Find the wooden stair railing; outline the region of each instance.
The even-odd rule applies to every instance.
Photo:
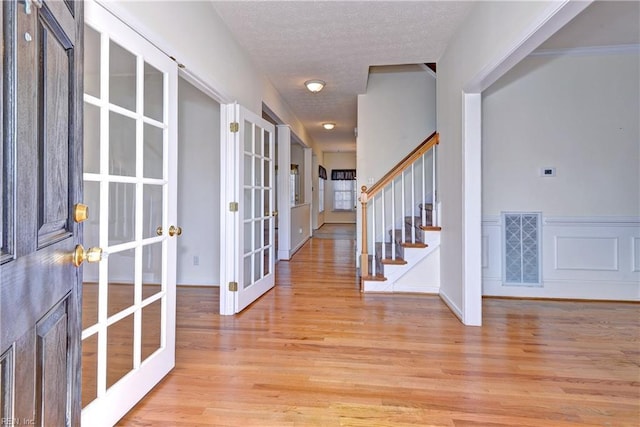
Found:
[[[362,208],[361,235],[361,255],[360,259],[361,275],[361,290],[363,289],[362,280],[382,280],[375,273],[375,240],[373,244],[374,257],[372,266],[373,274],[368,273],[369,263],[368,208],[369,202],[375,202],[375,195],[391,185],[392,197],[392,203],[395,203],[395,180],[400,176],[402,184],[401,196],[403,209],[405,205],[405,176],[404,172],[411,168],[411,206],[415,207],[414,200],[415,195],[413,166],[419,159],[423,159],[422,182],[422,198],[425,198],[424,182],[425,178],[425,154],[439,144],[439,134],[434,132],[404,158],[377,182],[369,188],[362,186],[361,190],[360,201]],[[426,222],[427,208],[426,200],[421,201],[420,206],[422,222],[419,226],[414,223],[410,224],[411,242],[406,242],[406,232],[404,218],[399,233],[401,237],[401,245],[408,247],[425,247],[416,241],[415,228],[422,230],[437,229],[434,217],[431,222],[428,226]],[[396,263],[395,243],[396,235],[395,224],[391,224],[391,238],[392,256],[388,263]],[[432,202],[435,197],[435,151],[432,160]],[[382,228],[385,228],[385,222],[384,193],[382,199]],[[375,205],[372,214],[372,221],[375,230]],[[395,223],[394,207],[392,207],[392,223]],[[381,248],[384,256],[386,245],[383,241]],[[435,204],[429,204],[434,210]],[[431,215],[435,216],[435,209]],[[406,217],[402,213],[402,218]]]

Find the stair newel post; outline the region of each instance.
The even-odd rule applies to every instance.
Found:
[[[361,238],[361,261],[360,259],[361,275],[363,277],[368,276],[368,257],[367,218],[367,210],[368,196],[366,192],[367,188],[366,186],[362,186],[361,189],[360,201],[362,208],[362,215]],[[361,292],[362,290],[362,280],[361,282]]]

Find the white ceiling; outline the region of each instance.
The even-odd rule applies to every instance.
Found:
[[[355,138],[357,95],[365,93],[369,66],[437,62],[448,41],[468,12],[471,2],[454,1],[441,2],[437,1],[213,1],[214,7],[240,44],[264,72],[315,141],[322,146],[324,151],[355,151]],[[325,89],[314,95],[304,88],[304,81],[316,78],[327,82]],[[324,122],[336,122],[336,128],[330,132],[320,126]]]
[[[298,1],[212,1],[213,6],[239,43],[267,76],[315,141],[326,151],[355,151],[354,129],[356,125],[357,95],[365,93],[370,66],[437,62],[448,42],[469,11],[473,1]],[[559,49],[639,43],[640,1],[615,2],[597,1],[540,47],[546,49]],[[327,82],[325,89],[317,94],[312,94],[303,87],[304,81],[316,78]],[[330,132],[321,128],[322,122],[336,122],[336,128]]]

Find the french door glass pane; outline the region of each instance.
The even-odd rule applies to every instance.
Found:
[[[253,163],[252,156],[249,154],[245,153],[244,158],[244,181],[243,181],[245,186],[250,186],[252,185],[253,177]]]
[[[84,105],[84,172],[95,173],[100,173],[100,156],[100,112],[99,108],[86,102]]]
[[[248,253],[252,252],[253,248],[252,247],[252,222],[245,222],[244,225],[244,239],[243,254],[248,254]]]
[[[89,26],[85,25],[84,30],[84,34],[85,38],[84,43],[84,89],[85,93],[100,99],[100,44],[100,34]]]
[[[265,158],[270,158],[271,154],[270,145],[270,132],[269,132],[265,130],[264,133],[264,139],[263,143],[264,147],[263,153]]]
[[[145,184],[143,187],[143,238],[157,237],[157,228],[163,224],[163,219],[162,215],[163,211],[163,189],[162,185]]]
[[[255,126],[255,154],[259,156],[262,154],[263,144],[263,135],[262,130],[259,126]]]
[[[136,124],[135,120],[114,112],[110,112],[109,123],[109,173],[113,175],[126,176],[136,176]]]
[[[131,111],[136,111],[136,57],[130,52],[111,40],[110,42],[109,63],[109,102]]]
[[[109,278],[108,289],[108,304],[107,315],[111,316],[133,305],[134,301],[135,265],[135,249],[128,250],[111,254],[108,259],[108,274]]]
[[[263,201],[262,190],[258,189],[254,190],[254,218],[260,218],[264,215],[263,206]]]
[[[245,121],[244,129],[244,151],[250,153],[254,152],[253,151],[253,127],[251,122]]]
[[[252,206],[252,196],[253,192],[254,191],[249,188],[244,190],[244,214],[243,219],[250,219],[253,207]]]
[[[254,269],[253,267],[254,274],[253,279],[254,277],[253,283],[257,282],[262,276],[261,262],[261,258],[262,254],[261,251],[259,251],[254,254],[253,253],[254,265]]]
[[[141,352],[141,361],[145,360],[157,350],[161,347],[161,326],[162,304],[164,297],[146,306],[142,310],[142,334],[141,341],[142,345]]]
[[[109,185],[109,246],[134,240],[136,199],[136,188],[135,184],[110,182]]]
[[[163,179],[163,130],[155,126],[145,123],[144,128],[144,172],[143,170],[144,177],[148,178]]]
[[[143,256],[142,260],[143,264],[142,269],[143,269],[142,282],[142,298],[145,299],[162,291],[162,268],[163,264],[162,257],[162,242],[158,242],[150,245],[143,246],[142,250]]]
[[[270,187],[271,185],[271,176],[270,172],[271,168],[271,163],[269,160],[265,160],[264,165],[264,186],[266,187]]]
[[[270,256],[271,252],[269,248],[266,248],[264,252],[264,274],[265,276],[269,274],[270,272]]]
[[[133,351],[134,323],[134,316],[130,315],[107,327],[107,389],[113,385],[133,369]]]
[[[249,253],[249,255],[245,255],[244,260],[244,287],[245,289],[252,285],[253,284],[252,275],[252,257]]]
[[[144,115],[157,121],[162,122],[164,113],[163,108],[164,104],[163,99],[163,94],[164,74],[151,65],[145,62],[144,67]]]
[[[254,250],[260,249],[262,246],[262,235],[263,230],[262,225],[260,220],[256,220],[258,221],[254,221],[254,247],[253,245]]]
[[[254,183],[252,183],[256,186],[262,186],[263,173],[262,168],[262,159],[258,157],[255,157],[254,160],[255,164],[254,177]]]

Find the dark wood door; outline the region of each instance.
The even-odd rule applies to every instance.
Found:
[[[72,254],[80,239],[80,226],[73,221],[74,205],[81,201],[82,143],[82,74],[83,2],[14,0],[1,2],[2,19],[1,28],[3,49],[1,90],[2,112],[2,148],[0,156],[1,223],[0,236],[0,415],[3,425],[23,425],[28,424],[48,426],[80,425],[80,285],[81,270],[72,264]]]

